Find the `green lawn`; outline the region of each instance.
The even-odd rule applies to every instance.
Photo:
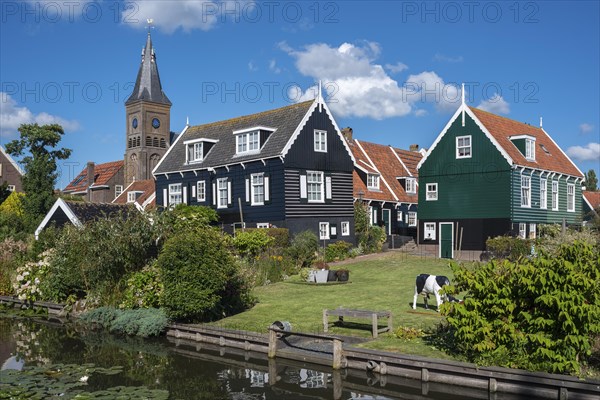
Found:
[[[284,282],[258,288],[254,292],[259,302],[251,309],[243,313],[218,321],[216,325],[227,328],[264,332],[271,323],[278,320],[291,322],[293,330],[314,333],[322,333],[322,310],[340,307],[374,310],[392,310],[394,327],[404,326],[425,329],[432,327],[442,318],[435,310],[435,299],[430,300],[430,310],[424,310],[422,298],[418,300],[417,310],[413,311],[411,307],[414,291],[415,277],[420,273],[452,276],[447,260],[417,257],[395,252],[383,253],[376,259],[363,259],[359,258],[348,264],[341,266],[332,265],[331,269],[344,268],[350,270],[350,282],[346,284],[307,284],[302,282],[297,275]],[[387,333],[380,335],[379,339],[366,342],[360,346],[375,349],[440,357],[445,357],[419,339],[406,342]],[[367,319],[346,319],[346,321],[358,323],[350,327],[330,326],[329,332],[333,334],[371,338],[370,323]],[[386,324],[382,318],[379,323]],[[331,323],[336,318],[330,318]]]

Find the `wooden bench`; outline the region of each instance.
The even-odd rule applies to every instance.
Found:
[[[348,309],[339,307],[341,308],[331,310],[323,309],[323,320],[324,332],[328,333],[329,316],[338,316],[338,320],[343,323],[344,317],[361,318],[370,319],[372,324],[372,334],[373,338],[377,338],[379,333],[388,331],[392,331],[392,316],[391,311],[374,311],[366,310]],[[380,329],[378,327],[378,318],[387,318],[387,326]]]

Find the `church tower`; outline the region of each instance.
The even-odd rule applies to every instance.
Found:
[[[126,114],[125,187],[135,180],[152,179],[152,171],[160,159],[164,156],[170,145],[170,109],[172,104],[163,91],[161,84],[156,61],[156,56],[152,44],[150,32],[148,32],[146,44],[142,52],[142,58],[134,89],[131,95],[125,102]]]

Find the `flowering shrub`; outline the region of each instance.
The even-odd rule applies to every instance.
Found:
[[[42,299],[43,295],[40,289],[40,285],[48,273],[52,252],[50,250],[43,252],[40,256],[40,260],[36,262],[28,262],[24,265],[17,268],[16,282],[13,285],[15,293],[20,300],[36,301]]]
[[[144,267],[141,271],[132,274],[127,281],[127,286],[123,295],[124,299],[119,308],[158,308],[164,288],[160,278],[160,270],[154,265]]]

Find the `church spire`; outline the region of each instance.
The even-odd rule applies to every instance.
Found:
[[[142,51],[142,59],[135,85],[131,95],[124,104],[129,104],[136,101],[141,100],[157,103],[171,105],[170,101],[164,93],[161,84],[156,61],[156,55],[152,43],[150,31],[148,33],[145,47]]]

